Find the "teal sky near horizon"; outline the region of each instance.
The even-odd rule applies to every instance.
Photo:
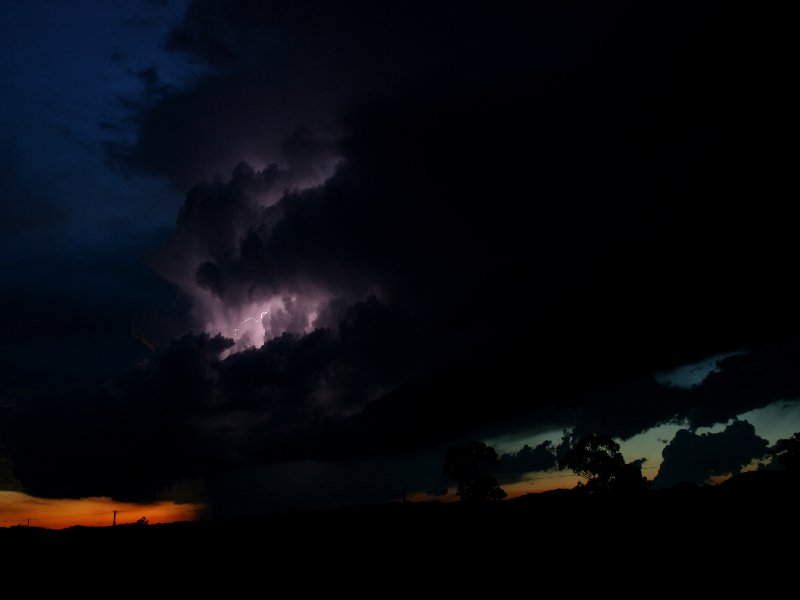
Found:
[[[670,421],[658,425],[624,440],[616,439],[627,462],[643,459],[643,473],[649,480],[655,477],[663,460],[662,451],[673,439],[679,430],[689,428],[687,421]],[[750,423],[754,426],[756,435],[766,440],[770,446],[800,430],[800,399],[788,398],[737,415],[736,419]],[[731,356],[748,354],[746,350],[712,355],[700,361],[654,374],[656,381],[664,385],[688,389],[702,384],[710,374],[719,371],[718,362]],[[556,446],[561,440],[565,430],[555,429],[530,435],[517,432],[486,441],[495,448],[499,455],[515,453],[526,444],[532,448],[548,440]],[[708,433],[722,433],[735,419],[731,419],[708,427],[698,427],[693,431],[700,435]],[[528,476],[536,477],[549,472],[529,472]]]

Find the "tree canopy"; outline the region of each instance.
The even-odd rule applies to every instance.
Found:
[[[480,441],[472,441],[457,444],[446,452],[443,473],[458,482],[458,494],[462,501],[475,502],[484,502],[500,500],[506,496],[505,492],[499,485],[495,478],[490,475],[491,470],[497,465],[498,459],[496,452],[493,448]]]
[[[561,469],[567,468],[588,480],[586,486],[587,490],[591,492],[603,491],[608,492],[627,492],[646,489],[648,482],[641,474],[641,467],[636,463],[626,463],[621,453],[619,444],[609,437],[591,434],[584,437],[572,448],[560,462]]]

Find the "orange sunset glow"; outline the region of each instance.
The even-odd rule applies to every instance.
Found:
[[[503,485],[503,489],[507,494],[507,498],[513,498],[533,493],[538,493],[560,489],[572,489],[580,482],[586,483],[586,478],[570,474],[568,475],[559,475],[535,477],[530,479]]]
[[[111,526],[113,519],[113,511],[117,510],[117,524],[135,523],[140,517],[146,517],[149,523],[164,523],[196,520],[198,513],[205,505],[198,503],[179,504],[172,501],[159,501],[145,504],[118,502],[103,497],[76,499],[43,499],[12,491],[0,491],[0,527],[27,524],[30,518],[30,526],[60,529],[76,525],[89,526]]]

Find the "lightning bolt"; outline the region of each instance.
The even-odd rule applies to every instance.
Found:
[[[238,333],[244,325],[246,323],[249,321],[259,321],[259,322],[263,319],[264,315],[268,314],[268,311],[263,311],[258,318],[254,317],[249,317],[242,321],[238,327],[233,330],[234,335]]]

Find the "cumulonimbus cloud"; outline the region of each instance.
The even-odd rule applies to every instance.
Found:
[[[319,5],[308,20],[301,9],[257,2],[194,2],[170,44],[216,70],[185,89],[166,91],[137,116],[139,141],[113,157],[182,185],[207,179],[188,193],[174,234],[155,259],[157,270],[191,297],[196,334],[184,336],[106,388],[20,407],[10,445],[16,473],[27,488],[41,494],[144,496],[175,479],[251,462],[353,456],[428,447],[500,424],[576,418],[579,429],[628,437],[659,422],[683,417],[698,425],[721,421],[761,402],[752,389],[724,383],[759,380],[758,348],[776,352],[778,369],[796,352],[784,340],[799,332],[798,292],[790,275],[796,263],[794,220],[780,217],[781,158],[763,120],[774,114],[763,77],[777,66],[771,38],[754,50],[763,60],[742,60],[741,31],[752,31],[752,15],[731,10],[721,21],[712,3],[672,4],[668,11],[582,4],[583,13],[537,3],[511,10],[462,8],[457,27],[439,5],[420,14],[420,3],[390,9],[391,20],[359,1],[339,32],[328,29],[332,7]],[[739,348],[755,349],[747,356],[730,358],[699,390],[679,394],[651,380],[612,397],[602,392],[669,367]],[[273,72],[263,69],[283,39],[300,53],[283,52]],[[337,124],[329,131],[313,122],[311,104]],[[230,339],[242,322],[258,314],[258,322],[238,339]],[[784,387],[769,392],[775,399],[794,392],[789,376]],[[346,39],[340,54],[326,52],[330,39]],[[296,46],[293,31],[319,45]]]

